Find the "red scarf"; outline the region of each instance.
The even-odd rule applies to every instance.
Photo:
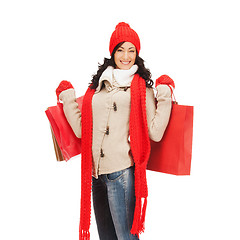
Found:
[[[146,85],[145,80],[141,78],[138,74],[135,74],[131,84],[131,105],[129,129],[130,135],[130,145],[135,165],[135,193],[136,199],[134,217],[131,233],[139,235],[140,233],[144,231],[144,226],[148,192],[146,176],[146,168],[150,152],[150,142],[148,133],[148,129],[146,111]],[[96,90],[88,88],[83,99],[82,112],[82,146],[81,181],[81,206],[80,215],[79,238],[81,240],[90,240],[90,234],[91,202],[92,167],[92,131],[93,127],[92,112],[92,98]]]

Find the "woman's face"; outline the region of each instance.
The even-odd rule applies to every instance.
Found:
[[[136,54],[136,49],[134,45],[132,43],[128,42],[124,42],[116,51],[114,55],[114,59],[116,66],[116,68],[124,70],[128,70],[129,69],[134,65],[137,53]]]

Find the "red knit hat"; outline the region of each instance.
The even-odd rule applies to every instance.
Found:
[[[138,35],[131,27],[130,29],[130,25],[124,22],[121,22],[117,24],[115,30],[112,34],[110,40],[109,48],[110,54],[111,55],[114,49],[117,45],[118,44],[122,42],[130,42],[135,45],[136,49],[139,55],[140,47],[140,40]]]

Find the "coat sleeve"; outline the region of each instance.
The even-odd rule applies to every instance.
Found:
[[[64,91],[59,95],[59,98],[62,102],[63,100],[63,110],[66,117],[73,131],[78,138],[81,138],[81,112],[79,108],[78,109],[78,104],[76,101],[75,90],[73,89],[69,89]]]
[[[157,93],[156,97],[157,103],[156,105],[155,100],[153,89],[151,88],[146,88],[146,109],[148,126],[149,136],[153,141],[158,142],[162,139],[163,135],[168,124],[171,112],[172,102],[171,96],[171,92],[170,88],[166,85],[161,84],[157,86]]]

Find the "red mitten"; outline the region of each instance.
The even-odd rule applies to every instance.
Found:
[[[61,81],[57,89],[56,90],[57,99],[59,100],[59,97],[60,93],[68,89],[72,89],[70,88],[74,89],[74,88],[70,82],[65,80],[64,80],[62,81]]]
[[[156,78],[155,87],[156,87],[160,84],[164,84],[169,86],[169,85],[173,87],[174,88],[175,88],[175,84],[173,80],[167,75],[164,75],[160,76],[157,80]]]

